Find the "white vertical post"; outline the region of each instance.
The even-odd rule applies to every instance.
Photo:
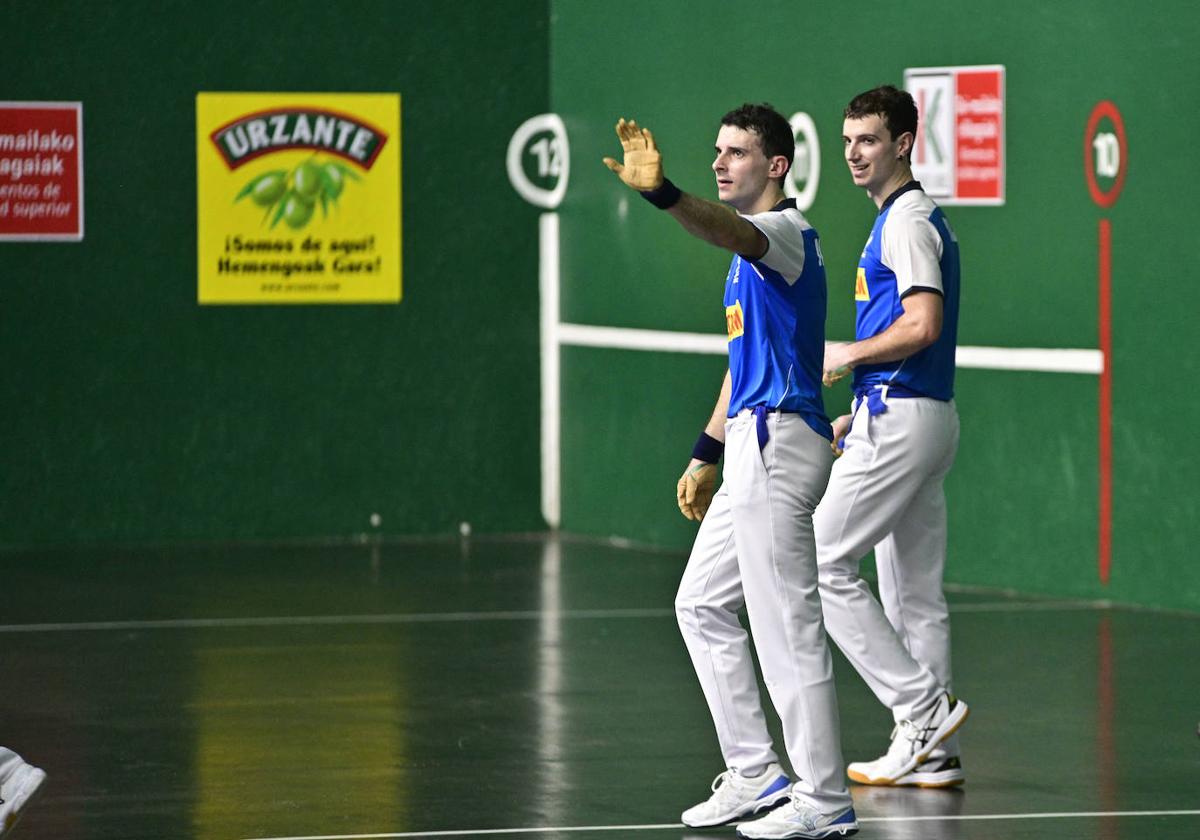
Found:
[[[542,470],[541,497],[542,515],[550,528],[558,529],[561,518],[560,468],[560,357],[559,326],[560,320],[559,297],[559,220],[555,212],[541,214],[539,221],[539,263],[541,366],[541,458]]]
[[[557,213],[547,212],[539,217],[539,265],[541,364],[541,507],[543,517],[550,528],[556,530],[560,524],[560,431],[559,254],[559,229]],[[537,206],[553,211],[562,201],[567,188],[570,159],[566,126],[557,114],[547,113],[528,118],[516,131],[510,141],[506,155],[506,168],[513,187],[524,199]],[[539,178],[554,177],[557,182],[551,190],[531,181],[524,169],[523,157],[528,145],[528,152],[537,157]],[[532,139],[547,131],[553,138]]]

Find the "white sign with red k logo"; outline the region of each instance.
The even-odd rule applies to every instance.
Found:
[[[1003,65],[930,68],[909,68],[905,70],[905,88],[916,101],[919,117],[918,134],[912,157],[914,174],[929,195],[943,204],[1003,205],[1005,200],[1005,102]]]

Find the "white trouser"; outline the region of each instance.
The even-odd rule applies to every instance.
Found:
[[[896,721],[910,719],[933,703],[938,695],[951,687],[949,617],[941,585],[946,555],[946,512],[943,481],[953,463],[958,444],[959,423],[954,403],[922,398],[890,398],[885,413],[870,416],[866,399],[857,406],[843,455],[834,463],[829,486],[814,516],[821,596],[827,631],[883,704],[892,709]],[[859,575],[860,561],[874,546],[882,607]]]
[[[680,584],[675,606],[679,625],[711,712],[726,766],[752,775],[776,759],[765,723],[747,636],[738,619],[738,610],[745,605],[765,683],[781,720],[789,760],[799,780],[794,789],[824,811],[840,810],[851,803],[845,782],[831,657],[822,623],[811,517],[827,483],[832,459],[829,444],[796,414],[768,414],[769,441],[760,452],[754,416],[744,411],[726,424],[724,481],[703,520]]]

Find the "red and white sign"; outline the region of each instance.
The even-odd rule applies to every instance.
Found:
[[[0,240],[54,240],[79,241],[83,239],[83,163],[82,104],[77,102],[0,102]]]
[[[1123,119],[1117,106],[1109,100],[1103,100],[1095,106],[1089,118],[1084,139],[1084,161],[1085,175],[1091,197],[1098,206],[1105,208],[1113,206],[1118,198],[1124,183],[1128,157],[1125,129]]]
[[[910,68],[905,70],[905,88],[916,100],[919,117],[918,135],[913,154],[913,172],[928,194],[944,204],[1003,205],[1005,200],[1005,112],[1004,67],[1000,65],[930,68]]]

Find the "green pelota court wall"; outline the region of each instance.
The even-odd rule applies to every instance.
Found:
[[[841,112],[852,95],[881,83],[902,84],[905,68],[1002,64],[1005,68],[1007,193],[1003,207],[947,207],[961,243],[963,277],[959,345],[1098,349],[1098,228],[1104,218],[1112,228],[1112,562],[1110,584],[1101,585],[1098,568],[1099,379],[1097,375],[960,369],[956,383],[963,442],[947,487],[951,516],[948,578],[959,583],[1194,609],[1200,606],[1200,565],[1192,561],[1199,511],[1194,481],[1200,403],[1189,383],[1197,377],[1197,273],[1188,256],[1197,218],[1187,189],[1200,173],[1193,139],[1200,133],[1200,115],[1188,104],[1200,90],[1200,67],[1189,46],[1200,33],[1200,12],[1186,3],[929,2],[912,4],[807,4],[767,1],[750,5],[645,3],[556,3],[551,52],[551,101],[569,129],[572,183],[561,209],[563,321],[581,324],[718,333],[724,330],[721,290],[729,257],[683,234],[670,219],[630,195],[598,161],[619,149],[611,125],[624,115],[653,129],[669,176],[684,189],[712,198],[711,149],[721,114],[745,101],[770,101],[785,115],[804,110],[815,122],[821,149],[819,189],[808,216],[821,233],[830,291],[827,337],[852,338],[854,269],[874,216],[874,206],[850,183],[841,152]],[[713,403],[723,370],[722,358],[567,346],[563,363],[563,525],[571,530],[685,547],[695,531],[675,510],[674,482]],[[1085,130],[1093,107],[1104,99],[1118,106],[1127,135],[1126,180],[1115,206],[1103,211],[1090,198],[1084,175]],[[842,414],[849,395],[835,389],[826,405]]]
[[[82,243],[0,243],[0,386],[5,422],[0,442],[0,546],[71,545],[454,533],[466,521],[479,533],[539,530],[538,213],[511,188],[503,164],[509,137],[527,117],[552,111],[566,122],[572,174],[560,214],[563,320],[579,324],[720,333],[725,256],[684,235],[663,215],[631,199],[598,159],[617,150],[611,125],[625,115],[653,127],[674,181],[699,195],[712,195],[710,155],[719,115],[748,99],[811,115],[820,136],[821,185],[808,215],[821,232],[830,281],[829,337],[851,336],[853,270],[874,210],[846,178],[840,152],[840,111],[851,95],[882,82],[902,83],[904,68],[1002,64],[1006,74],[1006,204],[947,208],[962,244],[964,277],[960,343],[972,346],[1098,348],[1098,223],[1112,225],[1112,577],[1106,586],[1098,578],[1098,376],[962,369],[957,384],[964,439],[950,481],[952,582],[1200,611],[1200,566],[1190,560],[1200,514],[1192,483],[1200,402],[1195,396],[1197,277],[1189,256],[1196,219],[1188,189],[1197,177],[1199,11],[1183,2],[841,4],[504,0],[440,6],[410,2],[122,3],[115,14],[81,2],[15,0],[0,15],[22,31],[0,50],[0,100],[81,100],[85,124],[86,236]],[[195,93],[238,90],[395,92],[402,95],[404,296],[400,305],[204,307],[196,305]],[[724,366],[720,357],[572,347],[562,350],[562,529],[683,550],[694,530],[675,510],[673,484],[714,398]],[[1083,156],[1088,115],[1102,99],[1117,104],[1127,132],[1127,178],[1117,204],[1102,210],[1087,195]],[[848,399],[844,388],[830,394],[831,411]]]
[[[455,533],[464,520],[483,532],[541,528],[538,510],[537,377],[536,274],[536,211],[515,198],[502,163],[510,135],[527,116],[546,110],[548,27],[545,3],[285,2],[123,2],[107,8],[81,2],[17,2],[0,8],[0,19],[20,24],[20,38],[8,26],[0,61],[0,99],[83,102],[86,230],[82,243],[0,243],[0,355],[4,365],[0,545],[345,537],[360,533]],[[200,91],[386,92],[401,95],[405,293],[399,305],[197,306],[195,96]]]

